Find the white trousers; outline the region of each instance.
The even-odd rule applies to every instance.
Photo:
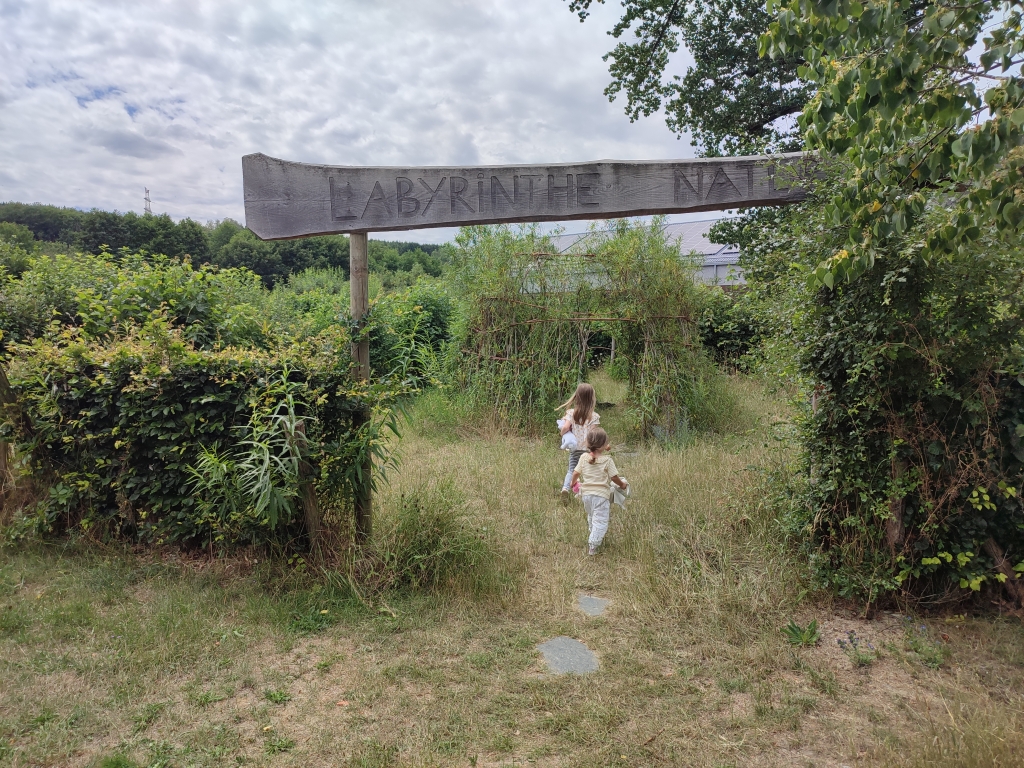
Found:
[[[590,547],[596,547],[600,545],[607,531],[610,517],[610,500],[602,496],[588,494],[581,497],[586,512],[589,530],[589,538],[588,543]]]

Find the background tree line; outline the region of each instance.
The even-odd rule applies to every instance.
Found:
[[[111,212],[99,210],[83,211],[49,205],[9,202],[0,204],[0,238],[18,243],[24,250],[31,250],[35,243],[52,243],[89,254],[99,254],[106,250],[117,252],[126,247],[130,251],[181,257],[187,255],[197,264],[208,263],[223,267],[246,267],[260,276],[268,287],[291,275],[310,269],[341,269],[347,277],[349,266],[349,244],[346,236],[329,236],[265,243],[232,219],[201,224],[187,217],[176,223],[168,214],[144,214]],[[448,254],[438,245],[403,242],[388,242],[371,239],[369,249],[370,269],[381,276],[386,287],[401,287],[412,283],[420,275],[439,276]]]

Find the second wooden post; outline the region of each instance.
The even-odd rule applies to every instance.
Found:
[[[350,313],[357,326],[362,329],[369,308],[368,279],[368,238],[365,232],[350,233]],[[372,455],[368,453],[364,458],[360,473],[362,481],[355,494],[355,525],[357,541],[361,543],[369,539],[372,529]],[[368,380],[370,376],[369,353],[369,341],[364,338],[352,344],[352,356],[357,365],[358,375],[361,380]],[[363,421],[355,426],[361,426],[369,418],[369,414],[364,412],[361,416]]]

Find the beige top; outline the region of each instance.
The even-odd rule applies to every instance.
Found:
[[[610,499],[612,495],[612,485],[611,478],[619,474],[612,458],[606,454],[602,454],[597,457],[593,464],[589,463],[592,455],[588,452],[581,457],[576,469],[580,472],[580,496],[595,495]]]
[[[586,448],[586,438],[590,429],[600,424],[600,416],[596,411],[592,412],[590,419],[584,424],[577,424],[573,419],[574,409],[568,409],[564,418],[569,419],[572,426],[571,431],[576,438],[578,443],[578,447],[582,450]]]

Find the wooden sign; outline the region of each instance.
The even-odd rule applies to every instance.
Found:
[[[583,164],[425,167],[419,168],[330,166],[290,162],[255,153],[242,157],[246,225],[263,240],[286,239],[325,234],[402,230],[480,224],[614,218],[643,215],[693,212],[787,204],[802,200],[805,193],[798,182],[808,157],[800,153],[778,155],[649,162],[601,161]]]

